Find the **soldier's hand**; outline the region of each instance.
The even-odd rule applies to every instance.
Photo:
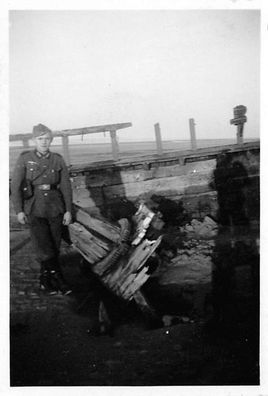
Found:
[[[63,225],[66,225],[67,226],[71,223],[72,219],[71,213],[67,211],[67,213],[66,211],[63,217]]]
[[[21,212],[17,214],[17,218],[19,223],[22,224],[26,224],[27,222],[27,218],[24,212]]]

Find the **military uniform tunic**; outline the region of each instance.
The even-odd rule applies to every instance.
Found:
[[[66,211],[71,212],[72,200],[72,191],[67,168],[61,155],[49,151],[47,154],[43,155],[36,150],[24,152],[20,156],[15,167],[11,184],[11,188],[13,203],[16,213],[23,212],[27,215],[33,213],[37,216],[42,217],[53,217]],[[23,200],[21,185],[24,179],[31,181],[34,191],[33,197],[27,200]],[[45,184],[51,185],[56,189],[46,190],[39,190],[37,186]]]
[[[30,227],[31,237],[37,256],[41,262],[57,257],[62,234],[62,224],[63,214],[67,211],[71,212],[72,204],[72,190],[67,167],[62,156],[56,153],[50,151],[43,155],[36,150],[21,153],[15,167],[11,184],[11,191],[13,203],[16,213],[23,212],[27,215]],[[25,178],[31,182],[33,189],[33,197],[24,200],[21,186]],[[44,189],[46,184],[49,189]]]

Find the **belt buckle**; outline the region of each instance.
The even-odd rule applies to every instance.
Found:
[[[49,190],[50,190],[50,185],[48,184],[43,184],[42,186],[42,190],[46,191]]]

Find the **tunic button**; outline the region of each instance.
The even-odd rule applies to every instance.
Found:
[[[45,193],[44,192],[44,196],[47,196],[49,194]]]

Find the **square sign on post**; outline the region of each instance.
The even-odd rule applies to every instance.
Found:
[[[234,117],[231,121],[230,119],[230,123],[236,125],[237,127],[237,144],[243,144],[243,134],[244,124],[247,120],[247,118],[245,115],[247,111],[247,107],[243,105],[239,105],[235,107],[234,107],[233,111],[234,113]]]

